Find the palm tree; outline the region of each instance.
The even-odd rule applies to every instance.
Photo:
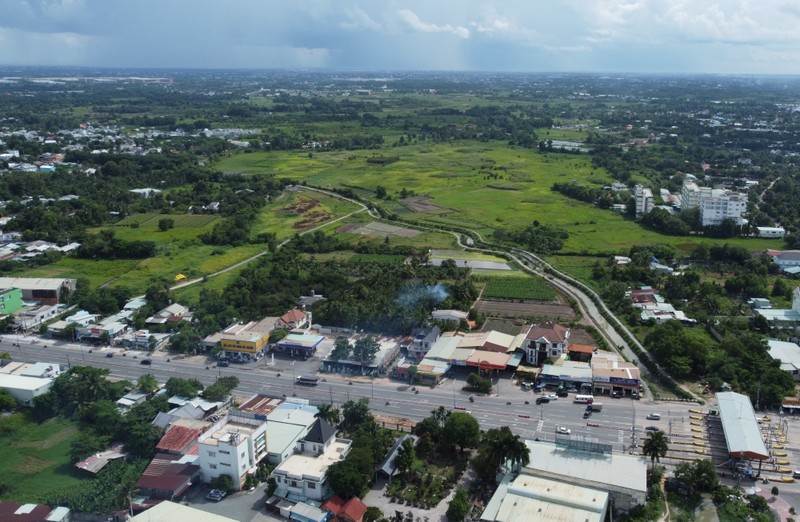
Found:
[[[484,441],[486,452],[487,462],[491,464],[493,468],[499,471],[507,464],[510,464],[511,469],[517,469],[530,463],[530,458],[529,451],[526,444],[506,426],[497,429],[491,429],[485,434]]]
[[[643,447],[643,454],[650,457],[651,463],[651,473],[655,462],[660,462],[660,458],[666,456],[668,449],[668,440],[665,433],[659,430],[651,432],[645,441]]]
[[[329,404],[322,404],[318,406],[318,413],[314,416],[327,422],[333,426],[337,427],[341,421],[340,410],[336,408]]]

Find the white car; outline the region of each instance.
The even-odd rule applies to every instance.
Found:
[[[547,397],[551,400],[556,400],[558,399],[558,395],[556,394],[549,394]]]
[[[557,427],[557,433],[569,435],[571,432],[571,430],[569,428],[561,426],[563,427]]]

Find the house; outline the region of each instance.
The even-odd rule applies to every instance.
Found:
[[[349,452],[352,444],[351,440],[336,437],[334,429],[329,425],[325,426],[322,422],[315,422],[308,434],[297,446],[297,452],[279,464],[271,474],[278,486],[274,496],[296,502],[321,501],[329,496],[329,487],[327,481],[327,470],[331,465],[344,459]]]
[[[782,324],[800,322],[800,287],[794,289],[793,294],[792,309],[756,309],[755,313],[762,316],[771,323],[775,323]]]
[[[278,319],[275,324],[275,329],[285,329],[289,330],[300,329],[310,327],[311,323],[311,312],[306,312],[298,308],[294,308],[289,311]]]
[[[145,321],[146,324],[165,324],[168,322],[181,322],[189,311],[188,307],[186,307],[177,303],[173,303],[152,316],[148,317]]]
[[[417,328],[412,331],[412,336],[413,338],[407,349],[408,354],[411,359],[422,360],[433,345],[438,340],[441,335],[441,329],[437,326],[426,328]]]
[[[527,334],[522,348],[526,356],[527,363],[531,365],[538,366],[544,363],[545,359],[549,358],[554,359],[559,358],[567,349],[569,345],[569,329],[550,321],[545,321],[530,328]]]
[[[69,508],[63,507],[59,507],[53,508],[47,505],[41,504],[21,504],[13,502],[0,502],[0,519],[4,522],[70,522],[72,519],[72,514]]]
[[[22,405],[32,407],[35,397],[49,392],[55,379],[60,373],[60,365],[53,363],[37,363],[33,364],[12,362],[0,368],[0,389],[4,389]]]
[[[24,305],[22,299],[22,291],[18,288],[10,288],[8,289],[0,290],[0,316],[4,316],[11,315],[19,311]]]
[[[267,455],[267,447],[266,422],[231,411],[198,439],[199,445],[199,456],[198,460],[204,481],[210,482],[222,475],[230,476],[236,489],[242,488],[248,474],[255,472],[257,466]]]
[[[197,451],[192,451],[192,448],[197,445],[199,437],[204,431],[203,427],[192,426],[181,423],[174,423],[168,427],[166,431],[159,441],[156,446],[157,451],[167,454],[183,455],[190,453],[197,454]],[[190,424],[200,424],[195,422],[190,422]]]
[[[365,512],[366,514],[367,506],[358,497],[354,497],[346,502],[337,495],[334,494],[321,505],[320,509],[327,511],[333,515],[333,520],[337,522],[362,522]]]
[[[431,312],[431,318],[434,320],[443,321],[447,321],[459,323],[462,321],[468,321],[468,313],[457,310],[435,310]]]
[[[25,330],[37,328],[42,324],[62,312],[60,305],[39,305],[20,309],[14,316],[14,325]]]
[[[409,439],[416,444],[416,437],[409,434],[405,434],[396,439],[392,447],[378,468],[377,473],[386,478],[391,478],[395,473],[397,468],[395,462],[398,453],[404,441]]]
[[[158,349],[165,345],[171,336],[169,333],[152,333],[148,330],[138,330],[133,332],[120,335],[115,339],[115,344],[121,345],[127,349],[143,350],[148,351],[153,351]]]
[[[128,191],[145,198],[149,198],[161,193],[162,191],[158,189],[152,188],[143,188],[139,189],[132,189]]]
[[[135,406],[144,403],[147,399],[148,395],[146,393],[136,392],[131,391],[127,393],[122,397],[116,401],[117,407],[121,410],[126,412]]]
[[[155,499],[173,500],[184,494],[193,483],[200,477],[201,467],[193,463],[198,456],[189,456],[157,453],[135,485],[143,496]]]
[[[203,345],[208,350],[212,350],[218,343],[224,356],[235,361],[244,362],[260,359],[267,348],[270,334],[274,329],[277,318],[273,317],[267,317],[259,321],[253,321],[246,323],[236,323],[217,333],[210,335],[203,340]]]
[[[183,504],[169,501],[163,501],[156,504],[142,512],[128,519],[129,522],[180,522],[184,521],[203,522],[236,522],[236,519],[234,519],[187,506]]]
[[[82,461],[76,463],[75,466],[82,470],[96,475],[101,470],[110,462],[122,458],[127,458],[128,453],[124,452],[124,446],[120,443],[115,443],[106,450],[102,452],[93,454]]]
[[[759,226],[755,228],[757,229],[757,236],[761,238],[782,238],[786,236],[786,230],[782,227],[767,227]]]
[[[569,358],[569,360],[573,361],[590,362],[595,349],[595,346],[590,345],[574,343],[569,345],[567,351]]]

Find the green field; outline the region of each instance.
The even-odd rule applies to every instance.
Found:
[[[158,227],[158,222],[162,219],[172,219],[176,228],[186,227],[195,228],[201,228],[211,224],[219,219],[217,215],[191,214],[161,214],[143,213],[141,214],[135,214],[124,219],[117,223],[116,226],[145,226]]]
[[[536,277],[529,277],[516,275],[494,276],[482,274],[475,276],[476,282],[486,282],[481,296],[488,299],[517,299],[547,301],[552,301],[556,300],[556,295],[553,289],[547,283],[544,279]]]
[[[65,420],[55,418],[39,424],[30,419],[22,412],[0,419],[0,424],[3,428],[3,442],[0,446],[0,484],[7,488],[5,492],[0,493],[0,499],[7,501],[28,502],[37,502],[42,495],[56,487],[67,487],[81,481],[68,456],[71,442],[76,438],[78,430],[75,424]],[[6,427],[12,425],[16,427],[9,433]]]
[[[588,155],[541,154],[534,150],[512,147],[500,142],[491,143],[421,144],[392,149],[382,154],[399,156],[399,161],[383,166],[367,163],[365,159],[376,154],[372,151],[318,152],[311,157],[304,153],[275,151],[233,155],[222,159],[216,166],[220,170],[267,174],[299,180],[321,187],[348,187],[362,197],[370,198],[404,218],[426,223],[438,223],[470,228],[488,238],[495,228],[523,228],[535,220],[563,228],[571,235],[564,245],[564,252],[625,252],[634,244],[665,243],[687,253],[699,242],[711,240],[694,237],[670,237],[648,230],[616,213],[568,198],[549,189],[554,183],[573,181],[598,187],[614,181],[604,170],[593,168]],[[412,210],[397,198],[404,188],[426,197],[431,206],[427,211]],[[733,239],[726,242],[754,250],[781,247],[782,240]],[[385,186],[391,199],[383,202],[373,198],[377,185]]]
[[[274,233],[279,241],[289,238],[298,233],[302,233],[340,217],[362,209],[360,206],[329,195],[311,191],[293,191],[286,192],[264,207],[259,214],[252,231],[253,236],[263,233]]]

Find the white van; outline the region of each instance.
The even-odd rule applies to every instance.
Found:
[[[661,415],[658,413],[651,413],[647,415],[647,419],[650,420],[659,420],[661,419]]]

